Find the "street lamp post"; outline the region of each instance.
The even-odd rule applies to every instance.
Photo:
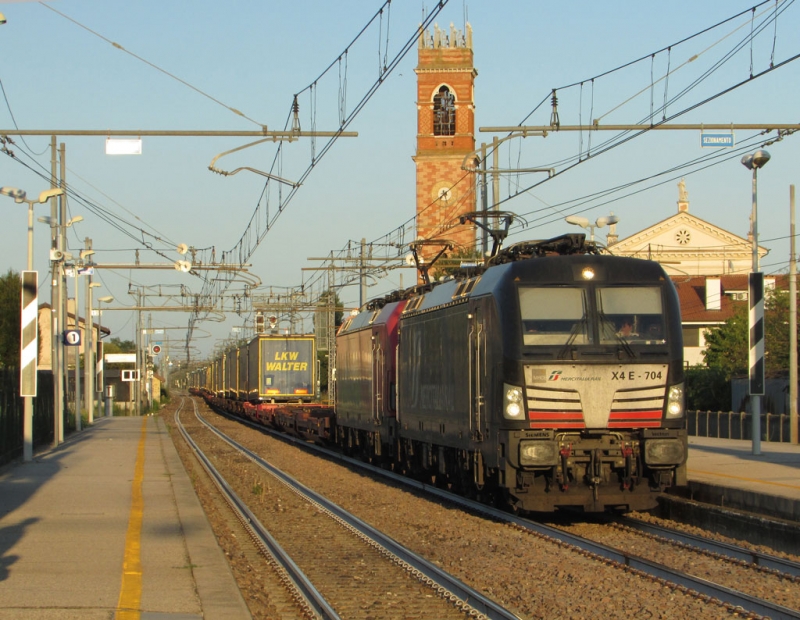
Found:
[[[8,187],[0,187],[0,194],[14,198],[16,203],[28,203],[27,256],[27,271],[33,271],[33,205],[44,203],[54,197],[63,193],[63,189],[52,189],[41,192],[37,201],[27,199],[27,195],[24,190]],[[31,462],[33,453],[33,396],[25,395],[24,400],[23,423],[23,461]],[[24,351],[25,343],[22,343],[20,351],[21,358],[20,373],[24,370]],[[33,376],[33,384],[35,387],[37,370],[34,359]],[[38,307],[36,313],[35,321],[38,327]]]
[[[759,149],[755,153],[742,157],[742,164],[752,172],[752,200],[751,223],[752,249],[752,269],[749,288],[749,372],[750,378],[749,387],[752,417],[752,455],[760,455],[761,430],[760,426],[761,404],[761,397],[764,393],[764,300],[763,273],[760,272],[758,250],[757,205],[757,171],[771,159],[767,150]]]

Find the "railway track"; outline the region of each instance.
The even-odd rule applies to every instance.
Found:
[[[699,571],[691,565],[699,565],[701,560],[693,559],[695,552],[687,547],[687,537],[676,547],[673,542],[668,553],[655,554],[655,559],[641,558],[643,549],[662,545],[651,537],[646,545],[642,545],[642,535],[631,531],[626,534],[628,542],[620,542],[612,545],[600,543],[609,539],[607,528],[592,535],[580,535],[510,515],[432,487],[365,465],[329,451],[323,451],[327,456],[370,471],[400,484],[407,485],[463,507],[560,545],[589,554],[599,560],[636,573],[705,601],[720,605],[731,613],[774,618],[800,618],[796,603],[786,602],[795,600],[792,592],[797,589],[795,570],[790,563],[772,560],[764,554],[755,554],[755,561],[746,561],[742,559],[744,553],[753,558],[752,552],[739,549],[727,559],[724,545],[716,545],[710,540],[703,543],[713,549],[705,551],[702,563],[716,563],[716,568]],[[318,450],[304,442],[278,434],[284,440],[294,441],[308,449]],[[652,530],[649,536],[658,536]]]
[[[781,557],[749,548],[705,537],[692,534],[664,526],[645,522],[640,520],[628,517],[622,517],[615,521],[619,527],[629,529],[656,540],[664,540],[669,541],[676,545],[699,552],[726,559],[731,562],[755,568],[800,583],[800,562]]]
[[[193,398],[192,421],[182,419],[180,408],[175,414],[175,424],[240,517],[259,547],[271,556],[283,582],[307,617],[332,618],[403,618],[416,617],[459,618],[469,617],[507,619],[517,617],[431,563],[425,560],[293,479],[206,422],[198,412]],[[253,475],[252,463],[260,469]]]

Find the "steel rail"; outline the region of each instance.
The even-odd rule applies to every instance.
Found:
[[[463,608],[470,609],[481,616],[493,620],[519,620],[519,617],[487,598],[477,591],[364,522],[321,495],[312,490],[273,466],[253,452],[242,446],[213,426],[198,413],[197,417],[213,432],[273,475],[300,495],[305,496],[329,512],[338,520],[348,525],[366,538],[385,549],[416,572],[423,576],[424,580],[446,590],[460,601]],[[234,418],[237,422],[242,419]]]
[[[202,465],[226,497],[234,510],[239,513],[243,523],[264,546],[267,551],[284,571],[294,587],[297,594],[301,597],[308,607],[318,618],[334,620],[340,620],[340,617],[291,558],[232,489],[190,436],[181,422],[179,415],[183,407],[183,401],[180,407],[176,410],[174,418],[176,425]],[[197,404],[194,399],[190,399],[194,406],[194,413],[198,417]]]
[[[615,521],[626,527],[654,536],[663,538],[689,546],[782,573],[794,577],[800,577],[800,563],[728,543],[704,538],[662,526],[651,524],[628,518],[621,518]]]

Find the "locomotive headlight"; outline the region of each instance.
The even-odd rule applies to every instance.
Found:
[[[685,411],[684,402],[684,383],[680,383],[670,387],[667,400],[667,410],[666,417],[669,419],[679,418],[683,416]]]
[[[521,388],[513,386],[504,383],[504,398],[503,409],[504,417],[508,419],[523,419],[524,415],[523,400],[523,393]]]
[[[595,274],[594,270],[590,267],[586,267],[582,269],[581,274],[585,281],[586,280],[591,280],[594,278]]]
[[[553,466],[558,463],[559,455],[559,451],[557,443],[552,441],[522,441],[520,444],[520,455],[519,453],[520,464],[524,466]]]
[[[685,450],[684,445],[679,439],[648,439],[645,444],[645,460],[648,465],[676,465],[684,462],[685,458]]]

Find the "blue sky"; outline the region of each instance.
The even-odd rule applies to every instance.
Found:
[[[270,2],[60,0],[48,3],[0,1],[8,23],[0,27],[0,75],[6,99],[0,101],[0,129],[99,130],[223,130],[283,129],[294,94],[302,91],[335,60],[381,5],[366,0]],[[619,72],[598,76],[684,39],[753,6],[739,1],[648,3],[625,1],[561,3],[451,0],[435,21],[442,26],[471,24],[474,31],[476,126],[501,126],[526,124],[550,124],[549,91],[559,87],[559,117],[564,126],[601,118],[603,123],[636,124],[695,81],[752,29],[745,16]],[[128,235],[73,198],[69,213],[85,217],[69,231],[69,248],[76,249],[91,237],[97,263],[133,263],[138,247],[142,263],[178,260],[175,245],[182,243],[220,255],[236,246],[261,198],[265,178],[247,171],[223,178],[207,170],[214,156],[254,140],[243,138],[144,138],[142,156],[106,157],[103,137],[58,136],[66,146],[67,180],[73,189],[104,210]],[[381,241],[415,215],[415,46],[347,128],[360,136],[339,140],[316,166],[250,258],[250,271],[275,292],[307,282],[312,287],[320,261],[307,260],[340,251],[351,240]],[[751,175],[739,162],[741,151],[720,153],[728,160],[700,171],[680,170],[610,196],[613,202],[571,200],[653,175],[711,153],[700,148],[698,132],[650,132],[566,171],[566,161],[589,146],[589,136],[566,132],[511,142],[500,152],[501,163],[521,167],[555,167],[564,173],[503,203],[502,208],[523,215],[531,226],[514,232],[511,240],[551,237],[569,230],[562,217],[578,212],[592,220],[613,211],[620,219],[618,234],[623,238],[676,213],[679,177],[686,177],[691,213],[741,236],[748,235]],[[796,123],[800,61],[789,63],[674,120],[683,123]],[[755,75],[799,53],[800,7],[781,1],[778,22],[667,109],[668,117],[747,79],[752,64]],[[798,183],[799,137],[791,135],[767,147],[773,158],[759,175],[759,229],[761,245],[771,249],[762,266],[769,273],[788,269],[789,184]],[[379,60],[387,50],[390,59],[411,36],[432,3],[394,0],[390,9],[347,54],[347,107],[348,114],[378,76]],[[161,286],[164,293],[202,290],[199,278],[168,271],[98,270],[96,295],[114,295],[117,307],[134,305],[129,286]],[[26,209],[1,196],[5,234],[0,249],[0,270],[25,267]],[[300,96],[302,129],[311,129],[311,105],[316,105],[316,130],[333,130],[337,127],[339,74],[337,68],[317,84],[316,99]],[[33,197],[48,183],[21,164],[0,153],[0,185],[23,188]],[[49,137],[14,137],[16,155],[33,169],[50,167]],[[248,167],[269,171],[276,148],[269,142],[219,160],[221,168]],[[198,324],[197,355],[206,353],[244,319],[230,313],[224,321]],[[312,143],[304,140],[283,146],[282,177],[296,179],[308,165]],[[47,300],[49,229],[35,224],[35,267],[40,271],[41,299]],[[135,338],[133,312],[104,312],[103,321],[122,339]],[[396,270],[372,282],[367,295],[378,295],[413,280],[412,272]],[[501,197],[541,182],[542,174],[503,179]],[[152,326],[185,326],[184,314],[152,312]],[[756,149],[765,139],[741,130],[736,143]],[[358,287],[347,287],[339,295],[349,307],[358,302]],[[614,134],[592,134],[592,154]],[[756,10],[756,24],[777,8],[770,3]],[[161,255],[146,250],[136,237],[161,250]],[[181,330],[169,330],[167,338],[182,340]],[[478,142],[491,142],[492,134],[478,134]],[[50,214],[46,206],[37,206],[37,216]],[[669,69],[669,81],[657,80]],[[164,304],[153,296],[148,305]]]

